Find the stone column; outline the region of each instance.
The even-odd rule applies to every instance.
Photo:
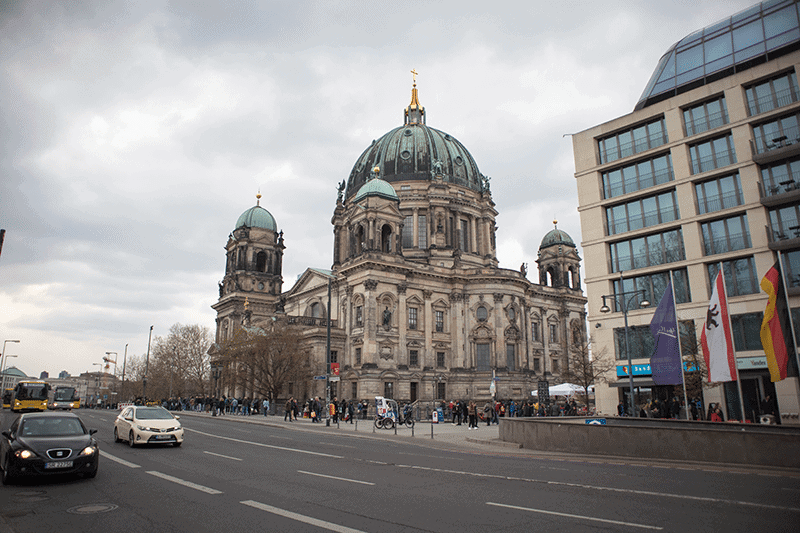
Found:
[[[365,363],[377,364],[378,357],[376,339],[376,326],[377,328],[376,318],[377,314],[376,309],[376,301],[373,294],[377,287],[378,283],[374,280],[368,280],[364,282],[365,291],[364,296],[364,314],[363,318],[364,328],[364,339],[362,353],[362,364]]]
[[[436,367],[435,362],[435,358],[432,354],[433,345],[432,340],[433,324],[431,300],[432,295],[432,291],[428,290],[423,290],[424,303],[423,305],[424,313],[425,343],[423,355],[423,360],[421,363],[421,367],[429,366]],[[433,358],[433,364],[430,364],[432,356]]]

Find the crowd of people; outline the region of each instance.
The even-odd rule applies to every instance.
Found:
[[[587,412],[581,409],[574,398],[565,398],[560,401],[556,398],[548,401],[541,401],[534,399],[520,401],[514,400],[503,400],[487,401],[480,405],[481,402],[460,400],[453,400],[442,406],[444,416],[456,425],[468,424],[469,429],[477,429],[479,422],[484,422],[488,425],[498,424],[501,417],[533,417],[556,416],[576,416]]]

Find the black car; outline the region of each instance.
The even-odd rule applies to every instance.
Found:
[[[21,414],[12,424],[9,430],[1,432],[3,437],[0,441],[0,466],[3,484],[7,484],[18,478],[32,476],[63,474],[79,474],[89,478],[95,477],[98,470],[99,452],[98,443],[92,435],[98,430],[88,430],[77,415],[70,413],[37,412]]]

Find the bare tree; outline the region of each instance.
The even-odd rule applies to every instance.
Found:
[[[232,382],[241,384],[245,389],[251,390],[254,396],[268,398],[273,401],[280,397],[285,386],[290,382],[307,380],[312,376],[310,355],[303,345],[302,331],[298,328],[279,322],[270,322],[254,332],[241,331],[222,349],[223,361]]]
[[[184,325],[177,323],[170,328],[169,334],[165,337],[156,337],[153,342],[148,380],[148,396],[155,398],[184,397],[188,395],[202,394],[208,389],[209,370],[207,353],[211,343],[209,329],[198,325]]]
[[[593,342],[591,338],[587,343],[583,341],[572,343],[568,355],[568,369],[562,373],[562,378],[568,382],[581,386],[584,391],[582,400],[588,405],[589,389],[593,384],[607,382],[607,374],[615,368],[615,361],[608,355],[608,351],[605,347],[597,352],[592,351]]]

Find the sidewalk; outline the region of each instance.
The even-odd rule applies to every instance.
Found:
[[[228,415],[213,417],[209,413],[189,411],[173,412],[180,416],[211,418],[220,422],[236,422],[324,433],[339,433],[364,438],[411,441],[422,444],[438,447],[445,445],[459,448],[484,450],[488,447],[498,450],[520,450],[520,445],[499,440],[499,426],[495,424],[487,426],[485,422],[479,425],[478,429],[469,430],[467,424],[456,425],[449,422],[441,423],[432,423],[426,420],[417,422],[413,429],[405,426],[387,430],[375,428],[373,419],[362,419],[346,422],[332,423],[328,427],[324,419],[318,423],[312,423],[310,419],[301,418],[293,422],[285,421],[282,415],[269,416],[257,415]]]

